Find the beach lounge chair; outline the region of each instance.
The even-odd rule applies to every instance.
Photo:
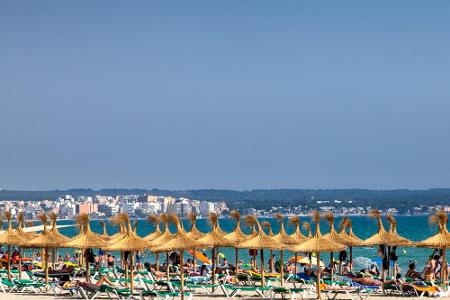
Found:
[[[17,286],[10,280],[6,278],[1,278],[0,281],[0,288],[3,293],[10,293],[16,290],[17,288]]]
[[[164,300],[168,300],[173,299],[180,296],[180,292],[164,291],[157,291],[155,290],[151,291],[147,291],[143,290],[145,291],[140,291],[140,296],[141,300],[149,299]],[[193,293],[189,292],[184,292],[184,296],[187,297],[187,300],[192,300]]]
[[[246,291],[253,292],[257,295],[264,298],[268,296],[268,292],[273,288],[269,286],[268,287],[254,286],[237,285],[221,284],[220,287],[224,294],[227,298],[233,298],[235,297],[243,291]]]
[[[433,296],[441,292],[442,291],[438,286],[434,285],[430,285],[419,281],[420,282],[405,283],[401,285],[401,288],[405,296],[408,292],[412,295],[421,298],[423,298],[428,292],[429,296]]]
[[[327,299],[332,300],[336,299],[339,294],[339,299],[352,299],[350,300],[359,299],[365,299],[370,296],[372,290],[368,290],[364,288],[360,288],[353,286],[327,286],[324,290],[325,293],[327,297]]]
[[[297,298],[298,295],[301,299],[315,299],[316,297],[315,289],[313,288],[294,288],[284,287],[278,286],[280,287],[272,287],[272,288],[269,293],[271,299],[275,299],[277,295],[280,295],[282,299],[288,297],[292,300]]]

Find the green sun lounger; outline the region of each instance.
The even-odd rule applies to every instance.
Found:
[[[173,299],[180,296],[180,292],[164,291],[157,291],[155,290],[151,291],[147,291],[145,290],[140,292],[140,296],[141,300],[150,299],[162,300],[166,300]],[[189,300],[193,299],[192,298],[192,293],[190,292],[184,292],[184,295],[189,298],[186,298]]]
[[[254,292],[256,294],[261,297],[267,297],[266,293],[270,291],[273,287],[250,286],[246,285],[237,285],[221,284],[220,286],[224,294],[227,298],[233,298],[237,296],[239,294],[244,291],[250,292]]]

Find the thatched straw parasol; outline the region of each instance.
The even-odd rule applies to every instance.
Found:
[[[149,215],[147,219],[150,223],[152,223],[156,227],[154,232],[151,233],[144,237],[145,240],[150,241],[154,240],[155,239],[160,236],[161,236],[162,233],[160,229],[161,217],[156,215]]]
[[[294,216],[289,218],[289,224],[293,225],[295,226],[295,230],[293,234],[291,234],[291,237],[297,241],[297,243],[300,243],[306,241],[308,238],[301,232],[300,227],[301,223],[300,222],[300,217],[298,216]],[[294,269],[294,273],[297,274],[297,268],[298,254],[296,251],[294,255],[295,260]]]
[[[263,229],[267,229],[268,230],[267,235],[270,237],[274,237],[275,235],[272,229],[271,223],[267,221],[262,221],[261,224]],[[270,248],[269,257],[270,255],[270,260],[269,269],[272,274],[274,271],[274,262],[273,257],[274,257],[272,248],[271,250]]]
[[[241,242],[249,238],[249,236],[242,232],[240,224],[240,214],[238,211],[234,210],[230,212],[230,217],[232,218],[236,221],[235,226],[232,232],[228,233],[225,237],[236,245]],[[238,274],[239,258],[239,250],[236,246],[235,249],[235,258],[236,272],[234,273]]]
[[[447,265],[446,258],[446,251],[450,246],[450,234],[447,229],[448,217],[447,213],[441,210],[436,213],[436,214],[429,217],[429,223],[433,225],[437,225],[438,229],[438,233],[422,241],[416,243],[417,247],[427,248],[431,248],[440,249],[443,261],[441,265]],[[441,278],[447,278],[448,276],[446,268],[441,268]],[[447,284],[447,280],[445,280],[445,284]]]
[[[164,226],[163,232],[158,236],[153,239],[148,241],[149,245],[150,248],[158,246],[165,243],[171,239],[172,235],[169,228],[169,220],[167,215],[165,214],[161,214],[159,219],[163,222]],[[169,252],[166,252],[166,274],[168,280],[169,278]],[[159,252],[156,252],[158,260],[157,261],[156,270],[159,271]]]
[[[353,233],[352,226],[352,222],[348,216],[344,217],[341,223],[341,229],[339,234],[346,240],[346,245],[349,246],[349,268],[351,272],[352,270],[353,256],[353,247],[361,247],[366,245],[364,241],[359,238]],[[348,227],[349,231],[347,234],[346,228]]]
[[[62,246],[62,245],[60,240],[55,240],[53,234],[52,236],[47,228],[48,218],[44,213],[38,216],[45,229],[41,233],[32,239],[23,244],[23,245],[27,247],[40,248],[44,248],[44,262],[45,282],[47,285],[48,281],[48,250]]]
[[[109,251],[118,251],[122,252],[129,251],[130,262],[131,268],[130,285],[131,293],[133,293],[134,285],[134,253],[142,250],[149,247],[148,242],[144,239],[138,236],[133,228],[132,228],[130,219],[128,214],[121,214],[119,218],[122,218],[122,223],[127,225],[127,229],[125,233],[120,240],[115,241],[114,243],[110,243],[102,249]],[[126,263],[125,275],[126,280],[128,276],[128,263]],[[137,226],[137,223],[134,224]],[[128,281],[125,282],[128,283]]]
[[[414,243],[408,239],[399,235],[397,232],[397,222],[395,218],[392,214],[387,214],[386,218],[390,224],[390,228],[388,233],[390,236],[390,240],[388,244],[390,246],[414,246]]]
[[[102,227],[102,235],[103,239],[107,242],[109,242],[109,241],[111,237],[108,233],[107,230],[106,222],[102,221],[101,220],[100,224]]]
[[[288,250],[295,252],[308,252],[310,253],[315,252],[317,255],[317,261],[321,262],[320,261],[320,253],[326,252],[339,251],[345,249],[345,245],[340,244],[334,242],[327,238],[323,237],[320,231],[320,216],[319,212],[315,211],[312,214],[312,218],[316,225],[316,230],[314,236],[308,240],[302,243],[288,246]],[[321,270],[319,265],[317,271],[317,298],[320,299],[320,280]]]
[[[406,238],[405,238],[401,236],[397,233],[397,222],[395,218],[392,214],[387,214],[386,218],[390,224],[390,228],[388,233],[390,236],[390,240],[388,244],[388,253],[389,253],[391,253],[391,246],[395,252],[396,247],[402,246],[405,247],[410,247],[414,246],[414,243]],[[394,261],[394,266],[392,271],[394,278],[396,275],[396,261]],[[388,273],[389,275],[389,270],[391,258],[390,254],[388,256]]]
[[[147,219],[151,224],[155,225],[155,231],[151,233],[144,237],[145,240],[150,242],[159,237],[162,233],[160,229],[161,218],[158,216],[153,214],[148,216]],[[156,254],[155,252],[156,270],[159,271],[159,252],[157,252]]]
[[[188,236],[182,227],[179,218],[174,214],[169,215],[169,221],[175,224],[177,228],[177,231],[168,242],[157,247],[155,247],[155,251],[161,252],[164,251],[180,251],[180,289],[181,299],[184,300],[184,251],[197,248],[203,248],[208,246],[200,242],[189,237]]]
[[[206,234],[198,230],[197,226],[196,225],[197,218],[197,214],[192,212],[188,214],[188,218],[191,222],[191,226],[190,230],[186,234],[189,238],[194,239],[199,239],[205,236]]]
[[[369,212],[369,216],[376,219],[377,221],[378,229],[377,233],[376,233],[364,241],[366,245],[373,246],[378,245],[383,246],[383,252],[384,250],[384,246],[389,244],[392,240],[392,237],[385,229],[382,221],[381,214],[378,210],[373,210]],[[382,279],[384,279],[385,272],[384,265],[383,263],[382,265]],[[389,252],[387,255],[389,256]]]
[[[385,245],[389,243],[390,241],[390,237],[388,233],[385,229],[381,218],[381,213],[377,210],[371,210],[373,211],[369,212],[369,216],[373,218],[376,218],[378,227],[378,232],[373,235],[364,241],[366,245],[372,246],[379,245]]]
[[[197,214],[192,212],[189,212],[187,216],[188,218],[191,222],[191,226],[190,230],[185,234],[190,238],[197,240],[205,236],[205,233],[199,231],[196,225],[197,218]],[[196,251],[194,248],[192,253],[193,257],[194,271],[196,268]]]
[[[351,242],[351,241],[342,236],[335,230],[334,221],[335,218],[333,213],[331,212],[325,212],[324,217],[329,223],[330,228],[330,232],[322,236],[325,238],[327,238],[336,243],[346,245]],[[330,251],[330,265],[333,266],[334,260],[334,253]],[[332,266],[331,268],[331,276],[333,279],[333,272],[334,268]]]
[[[212,247],[212,277],[213,285],[215,282],[215,277],[217,261],[217,256],[219,247],[233,247],[236,245],[232,241],[228,240],[225,236],[226,234],[220,227],[217,214],[213,212],[209,212],[209,221],[211,226],[211,230],[203,237],[198,240],[201,243],[208,246],[208,247]]]
[[[79,234],[66,244],[66,247],[71,248],[80,249],[84,249],[84,254],[86,266],[86,280],[90,283],[90,269],[89,262],[86,256],[87,249],[96,248],[102,248],[105,246],[106,242],[102,236],[92,231],[91,230],[89,222],[89,216],[86,214],[81,214],[76,217],[76,221],[80,226],[80,234]]]
[[[280,229],[279,233],[274,236],[274,238],[278,243],[288,245],[293,245],[298,243],[298,240],[287,234],[284,227],[284,218],[282,214],[278,213],[273,216],[280,222]],[[281,285],[283,286],[284,282],[284,278],[283,274],[284,270],[284,259],[283,255],[284,253],[282,249],[280,251],[281,269],[280,274],[281,272]]]
[[[48,231],[49,235],[49,237],[55,241],[58,244],[62,246],[66,244],[71,239],[61,234],[58,229],[56,224],[57,218],[57,216],[55,212],[51,212],[49,215],[52,228]],[[57,247],[52,248],[52,265],[54,269],[55,267],[56,260],[57,254]]]
[[[8,226],[5,232],[3,232],[0,236],[0,244],[3,244],[8,245],[8,259],[7,266],[8,278],[11,279],[11,245],[17,245],[19,246],[23,244],[26,240],[23,235],[17,233],[17,231],[13,230],[12,225],[11,214],[8,210],[8,212],[5,212],[5,217],[8,222]]]
[[[237,245],[239,248],[254,249],[260,249],[261,267],[261,281],[263,287],[264,285],[264,254],[263,250],[266,249],[279,250],[284,249],[286,245],[277,242],[273,237],[269,237],[263,230],[255,215],[245,217],[245,221],[248,226],[253,226],[258,229],[257,234],[249,239],[243,241]]]

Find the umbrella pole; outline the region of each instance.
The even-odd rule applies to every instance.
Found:
[[[170,253],[166,252],[166,276],[168,281],[170,280],[170,276],[169,263],[169,254]]]
[[[281,279],[281,286],[283,286],[284,282],[284,255],[283,255],[284,253],[282,249],[280,252],[281,267],[280,271]]]
[[[23,248],[19,247],[19,279],[23,278],[22,277],[22,249]]]
[[[261,269],[260,267],[261,278],[261,282],[263,288],[265,284],[264,283],[264,257],[263,253],[264,255],[263,249],[260,249]]]
[[[274,267],[273,254],[273,250],[270,250],[270,261],[269,259],[270,263],[270,267],[269,265],[270,269],[270,272],[273,273],[274,271]]]
[[[216,266],[216,258],[215,254],[216,250],[216,247],[213,247],[212,250],[212,284],[215,284],[215,280]]]
[[[89,282],[90,282],[90,272],[89,259],[86,257],[87,253],[87,249],[84,249],[84,254],[83,254],[85,262],[86,268],[86,281]],[[47,264],[47,260],[46,258],[46,262]]]
[[[181,300],[184,300],[184,263],[183,250],[181,250],[180,253],[180,292]]]
[[[195,273],[196,271],[196,251],[194,248],[193,253],[193,267]]]
[[[334,260],[334,256],[333,252],[330,252],[330,270],[331,280],[333,280],[334,268],[334,263],[333,265]]]
[[[236,272],[236,278],[238,273],[239,267],[238,269],[239,263],[239,249],[237,248],[235,248],[235,255],[236,269],[235,274]]]
[[[309,269],[312,269],[312,253],[310,253],[312,252],[308,253],[309,261]]]
[[[320,252],[317,252],[316,258],[317,262],[317,299],[321,299],[321,290],[320,285],[321,281],[320,276],[321,278],[320,260]]]
[[[129,279],[128,274],[129,276],[128,271],[128,260],[126,260],[124,259],[123,263],[124,263],[125,279],[125,286],[128,287],[128,277]],[[125,259],[125,254],[124,257]]]
[[[8,245],[8,260],[7,265],[8,279],[11,280],[11,264],[10,266],[11,260],[11,253],[10,249],[11,247],[12,246]]]
[[[159,272],[159,252],[158,252],[155,254],[156,258],[156,271]]]
[[[130,254],[130,266],[131,270],[130,279],[130,287],[131,295],[133,294],[134,284],[134,252],[131,251]]]
[[[45,273],[45,283],[47,286],[48,282],[48,248],[45,248],[44,253],[45,259],[44,263]]]
[[[352,256],[352,248],[350,245],[349,250],[350,254],[349,265],[350,263],[349,268],[350,272],[352,272],[353,257]]]
[[[52,249],[52,269],[55,269],[55,261],[56,253],[56,249]]]
[[[447,274],[448,268],[446,260],[446,248],[444,247],[442,251],[442,259],[443,257],[441,269],[442,272],[441,279],[444,283],[444,287],[446,291],[447,289],[447,284],[448,278]]]
[[[381,270],[382,268],[381,281],[383,281],[384,283],[385,274],[384,261],[384,257],[383,258],[382,263]],[[383,256],[385,255],[385,253],[386,249],[383,249]]]
[[[297,274],[297,264],[298,254],[299,253],[295,252],[295,260],[294,269],[294,273]]]

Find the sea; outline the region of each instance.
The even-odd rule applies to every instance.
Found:
[[[397,230],[400,235],[414,241],[419,241],[437,233],[437,228],[429,224],[427,216],[397,216]],[[398,263],[403,273],[406,272],[408,265],[411,261],[415,261],[419,272],[423,270],[429,256],[433,254],[434,249],[426,249],[410,247],[397,247]],[[361,269],[367,266],[369,262],[377,263],[381,269],[380,259],[377,255],[378,247],[353,247],[354,268]],[[377,232],[377,225],[375,219],[364,216],[355,216],[351,218],[353,225],[353,232],[362,239],[366,239]],[[147,235],[155,230],[155,226],[145,220],[137,220],[137,234],[143,237]],[[235,225],[234,219],[223,218],[219,220],[221,228],[226,232],[232,231]],[[234,249],[228,248],[220,248],[218,252],[228,259],[230,263],[234,263]],[[60,228],[61,233],[70,237],[75,236],[79,230],[77,226]],[[207,232],[211,229],[207,219],[197,219],[197,228],[203,232]],[[280,225],[278,220],[271,218],[261,218],[260,221],[267,221],[271,223],[273,232],[277,233],[279,229]],[[143,261],[155,262],[155,255],[148,250],[141,254]],[[98,233],[102,233],[102,228],[99,220],[93,220],[90,222],[92,230]],[[246,262],[249,262],[250,257],[247,249],[241,249],[238,256]],[[320,227],[322,234],[328,233],[330,227],[326,221],[322,221]],[[108,233],[113,234],[117,232],[118,228],[110,225],[106,220]],[[295,228],[287,223],[287,219],[285,219],[285,227],[287,232],[292,233]],[[330,253],[325,253],[320,256],[326,264],[329,262]],[[74,224],[74,220],[60,220],[57,224]],[[336,217],[335,222],[335,226],[338,231],[342,217]],[[183,220],[183,225],[186,230],[190,228],[190,220]],[[59,254],[71,253],[72,249],[59,249]],[[249,228],[241,221],[241,227],[244,232],[250,232]],[[285,251],[284,256],[286,260],[295,255]],[[310,216],[301,217],[301,222],[306,221],[311,222]],[[209,257],[211,257],[211,250],[203,250]],[[274,251],[274,255],[278,257],[280,251]],[[171,231],[175,233],[175,227],[171,225]],[[389,224],[385,222],[385,228],[389,229]],[[268,250],[264,258],[269,258]],[[334,257],[338,258],[338,253],[334,253]]]

